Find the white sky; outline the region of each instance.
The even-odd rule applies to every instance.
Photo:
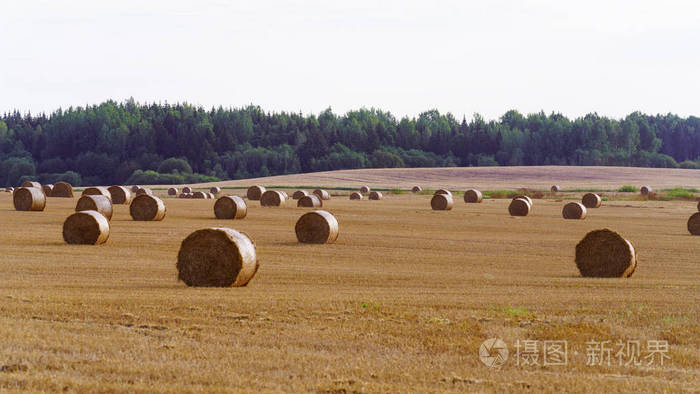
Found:
[[[508,110],[558,112],[573,117],[593,112],[618,118],[636,110],[652,114],[671,112],[684,116],[700,113],[700,1],[652,0],[621,1],[509,0],[465,1],[298,0],[242,1],[127,1],[3,0],[0,4],[0,112],[16,109],[33,113],[132,97],[141,102],[187,102],[206,106],[242,106],[253,103],[267,110],[317,113],[330,106],[337,114],[367,106],[391,111],[395,116],[414,115],[433,108],[462,117],[477,112],[493,120]]]

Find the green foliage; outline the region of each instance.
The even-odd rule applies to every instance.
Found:
[[[63,173],[44,173],[39,175],[39,181],[43,184],[54,184],[61,181],[69,183],[73,186],[79,186],[83,185],[82,179],[81,175],[73,171],[67,171]]]
[[[680,199],[686,199],[691,200],[695,199],[694,193],[696,193],[699,191],[696,189],[690,189],[676,188],[668,190],[665,194],[669,197]]]
[[[634,193],[639,192],[639,189],[637,187],[630,185],[625,185],[616,190],[619,192],[630,192]]]
[[[161,162],[161,163],[158,167],[157,172],[164,174],[175,174],[179,173],[181,174],[192,173],[193,171],[187,160],[179,158],[169,158]]]

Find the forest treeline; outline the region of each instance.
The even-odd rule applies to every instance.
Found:
[[[442,114],[436,110],[427,111],[414,118],[396,118],[391,113],[375,109],[362,109],[337,116],[329,109],[317,115],[267,112],[257,106],[207,109],[186,104],[138,104],[133,99],[120,103],[108,101],[98,105],[58,110],[49,115],[33,115],[16,112],[4,114],[0,120],[0,185],[15,186],[28,179],[52,184],[62,179],[76,185],[189,183],[328,170],[364,168],[523,165],[593,165],[700,168],[700,118],[632,113],[621,120],[591,114],[571,120],[560,114],[506,112],[499,120],[487,121],[480,116],[459,120],[449,113]]]

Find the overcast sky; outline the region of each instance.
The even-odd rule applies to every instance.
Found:
[[[434,108],[469,118],[476,112],[494,120],[508,110],[558,112],[574,117],[590,112],[619,117],[636,110],[652,114],[672,112],[683,116],[700,114],[700,1],[601,1],[492,0],[480,1],[347,0],[343,1],[103,1],[25,0],[0,3],[0,112],[16,109],[33,113],[132,97],[141,102],[187,102],[207,107],[257,104],[267,110],[317,113],[328,107],[339,113],[366,106],[389,110],[400,118]]]

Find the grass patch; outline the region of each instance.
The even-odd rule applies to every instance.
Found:
[[[625,185],[616,190],[619,192],[639,192],[639,190],[637,187],[629,185]]]
[[[515,190],[493,190],[491,191],[486,191],[482,192],[483,197],[486,199],[495,198],[493,199],[507,198],[511,198],[518,194]]]
[[[694,193],[697,193],[699,190],[695,189],[673,188],[666,191],[665,190],[665,194],[670,197],[680,199],[695,199]]]

